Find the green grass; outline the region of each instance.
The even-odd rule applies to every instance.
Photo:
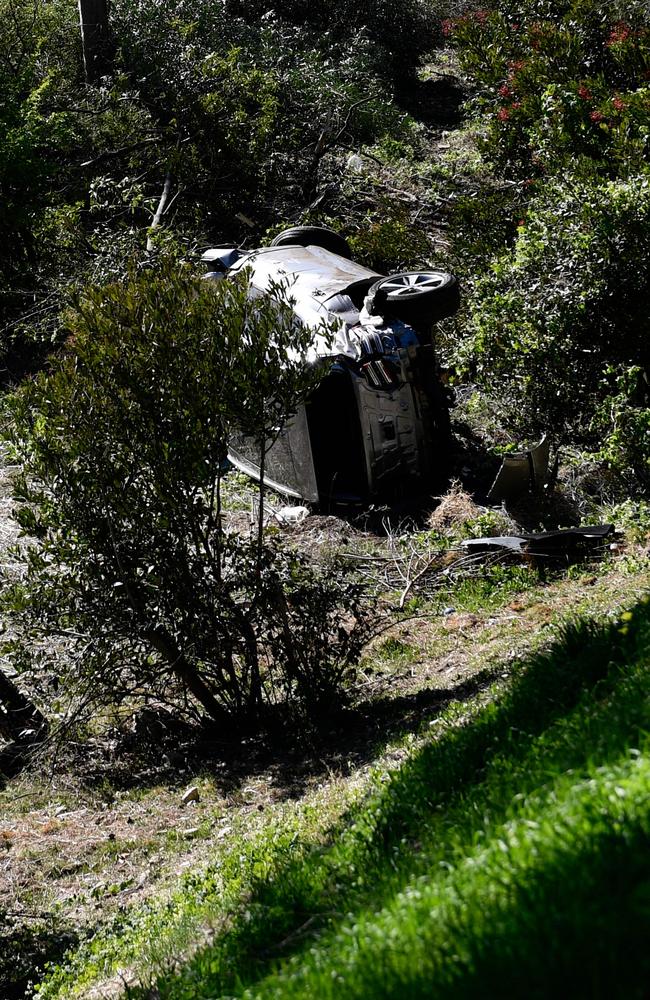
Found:
[[[458,611],[479,612],[499,609],[510,600],[529,590],[540,586],[540,575],[535,570],[525,566],[499,565],[483,568],[480,576],[472,577],[459,581],[444,596],[440,603],[454,606]]]
[[[212,923],[215,943],[201,949],[180,968],[157,978],[161,998],[419,997],[538,996],[646,996],[650,959],[645,943],[650,927],[650,699],[650,605],[640,602],[629,618],[597,624],[582,622],[568,626],[550,651],[518,666],[513,683],[498,690],[488,704],[458,705],[431,729],[432,736],[396,773],[379,772],[370,794],[345,814],[319,845],[303,835],[315,815],[269,831],[245,848],[239,843],[211,873],[187,881],[174,915],[160,908],[112,939],[114,953],[152,973],[177,959],[196,932],[191,915]],[[49,997],[70,995],[71,983],[83,980],[86,958],[54,975],[44,994]],[[107,953],[108,943],[95,942],[95,962]]]

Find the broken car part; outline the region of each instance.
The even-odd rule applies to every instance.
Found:
[[[460,544],[463,549],[472,553],[489,552],[500,550],[551,558],[561,557],[572,554],[584,545],[597,546],[613,534],[615,529],[613,524],[586,526],[529,534],[523,533],[518,535],[487,537],[465,540]]]
[[[506,455],[488,494],[489,503],[494,503],[511,499],[524,493],[540,490],[547,480],[550,450],[550,442],[545,434],[537,445],[526,451]]]

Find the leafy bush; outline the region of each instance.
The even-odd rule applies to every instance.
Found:
[[[269,191],[290,198],[292,216],[305,191],[309,201],[313,196],[313,174],[323,150],[345,138],[363,142],[401,120],[385,94],[371,102],[365,99],[382,90],[373,61],[373,48],[368,38],[346,36],[344,45],[330,32],[310,28],[266,7],[260,13],[247,4],[243,10],[220,0],[197,12],[196,6],[183,0],[164,16],[155,0],[141,0],[136,4],[119,0],[112,6],[112,19],[119,42],[118,63],[142,102],[151,107],[162,128],[167,164],[176,173],[182,196],[175,212],[196,224],[197,216],[222,230],[226,213],[241,211],[243,202],[254,215],[263,211]]]
[[[35,267],[38,247],[34,231],[34,220],[38,220],[50,193],[51,183],[59,168],[58,161],[69,149],[70,137],[65,114],[44,114],[42,107],[43,90],[47,89],[46,75],[52,71],[42,51],[48,41],[55,45],[60,42],[61,17],[57,5],[44,4],[37,0],[31,3],[0,0],[0,19],[3,29],[0,39],[0,239],[4,248],[0,260],[0,285],[4,293],[0,301],[0,322],[20,309],[29,295],[24,292],[25,276]]]
[[[570,437],[598,448],[604,436],[611,460],[622,457],[621,434],[636,420],[637,467],[642,467],[650,453],[650,444],[643,428],[647,420],[647,400],[629,373],[646,370],[649,326],[646,304],[650,290],[650,178],[642,176],[625,181],[556,184],[530,205],[526,218],[521,220],[514,245],[495,258],[490,272],[477,281],[470,306],[466,337],[458,353],[514,429],[526,435],[550,428],[559,439]],[[624,411],[624,431],[619,417]]]
[[[0,350],[19,353],[26,340],[50,344],[58,332],[57,318],[69,287],[121,279],[125,262],[141,253],[167,177],[172,191],[165,209],[164,224],[187,247],[202,242],[236,243],[251,237],[250,218],[259,233],[279,217],[291,217],[314,200],[322,158],[327,151],[349,142],[360,144],[401,128],[402,119],[378,75],[384,61],[368,35],[349,31],[338,37],[313,23],[312,30],[265,10],[261,16],[238,17],[226,0],[215,0],[198,8],[187,0],[161,7],[157,0],[114,0],[109,17],[116,45],[112,73],[90,88],[84,84],[76,7],[62,0],[0,0],[0,14],[7,29],[0,40],[0,235],[6,246],[0,266]]]
[[[604,439],[600,455],[614,469],[625,470],[637,478],[646,488],[650,488],[650,393],[648,369],[633,365],[617,369],[608,368],[606,372],[613,384],[612,392],[601,404],[596,413],[595,424],[603,429]]]
[[[344,50],[366,38],[370,43],[370,51],[373,67],[381,75],[397,78],[413,75],[421,55],[432,47],[436,24],[431,6],[408,0],[397,5],[387,0],[379,0],[375,3],[338,0],[332,2],[301,0],[277,3],[266,0],[227,0],[226,9],[231,13],[254,23],[272,14],[286,22],[300,27],[302,31],[320,35],[327,45],[339,44]]]
[[[53,369],[30,382],[9,402],[12,419],[8,433],[27,471],[18,488],[20,524],[40,542],[28,550],[26,581],[10,589],[5,599],[23,636],[14,646],[15,662],[45,688],[54,681],[75,711],[151,695],[222,722],[228,717],[255,721],[268,703],[287,702],[314,713],[341,694],[342,683],[357,658],[364,635],[363,592],[336,563],[323,572],[263,537],[260,523],[256,539],[227,531],[221,511],[221,486],[229,436],[235,428],[254,439],[262,455],[282,425],[321,376],[301,361],[314,333],[299,325],[279,286],[271,297],[248,300],[246,283],[205,284],[168,261],[155,273],[133,274],[124,284],[89,290],[68,317],[69,350]],[[69,657],[56,664],[51,642],[57,636],[69,644]],[[33,647],[34,637],[47,635],[48,647]]]
[[[408,211],[403,206],[382,198],[378,211],[365,218],[361,226],[348,239],[354,259],[381,273],[413,269],[426,265],[432,253],[432,248],[424,232],[412,226]]]
[[[486,112],[488,154],[501,166],[517,176],[529,178],[555,172],[566,165],[576,170],[576,160],[584,159],[590,169],[606,176],[634,174],[647,165],[650,111],[650,21],[645,3],[603,5],[601,0],[563,0],[550,8],[546,0],[525,0],[521,3],[499,0],[491,10],[476,10],[446,25],[456,42],[462,65],[479,85],[481,107]]]
[[[490,10],[475,10],[447,23],[446,30],[455,41],[462,66],[477,84],[475,102],[485,162],[499,170],[499,178],[479,179],[479,196],[459,198],[453,211],[458,261],[471,293],[456,355],[473,372],[512,432],[525,436],[549,430],[560,442],[569,440],[586,446],[629,480],[635,477],[647,485],[650,438],[648,434],[647,351],[648,320],[642,304],[647,297],[650,245],[647,238],[650,122],[650,17],[645,3],[603,5],[599,0],[563,0],[550,6],[543,0],[498,0]]]

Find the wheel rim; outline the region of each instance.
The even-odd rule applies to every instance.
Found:
[[[440,288],[444,282],[446,275],[440,272],[421,272],[396,275],[382,282],[381,287],[389,299],[412,297],[434,289]]]

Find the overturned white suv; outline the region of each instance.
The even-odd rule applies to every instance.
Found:
[[[453,275],[439,271],[404,273],[386,277],[352,261],[348,244],[338,233],[321,227],[292,227],[278,235],[269,247],[243,252],[233,249],[211,249],[202,254],[210,277],[227,277],[247,268],[253,290],[265,291],[279,282],[288,284],[296,316],[315,331],[307,362],[328,365],[328,372],[317,389],[283,429],[265,458],[265,482],[285,494],[327,507],[343,503],[363,503],[409,497],[424,491],[446,473],[449,447],[448,400],[437,371],[432,332],[434,323],[456,312],[459,304],[459,284]],[[236,467],[259,478],[259,457],[252,443],[242,438],[230,442],[229,457]],[[323,335],[323,320],[334,333],[329,339]]]

